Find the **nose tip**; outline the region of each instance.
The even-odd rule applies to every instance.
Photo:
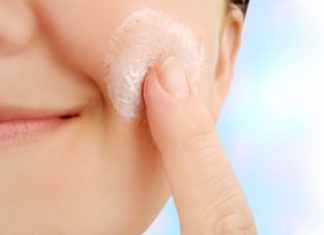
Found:
[[[0,4],[0,56],[15,53],[27,46],[30,42],[33,36],[35,29],[35,23],[31,9],[27,6],[25,1],[17,0],[12,0],[8,1],[1,1]]]

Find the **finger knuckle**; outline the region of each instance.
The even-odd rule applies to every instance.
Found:
[[[185,147],[192,153],[199,156],[203,156],[207,154],[209,154],[215,151],[216,146],[215,137],[215,132],[208,130],[204,130],[202,129],[190,134],[189,135],[185,143]]]
[[[257,235],[254,222],[253,217],[250,210],[245,202],[241,199],[241,195],[237,194],[228,199],[226,202],[219,206],[216,212],[212,215],[208,214],[208,218],[205,219],[206,225],[207,234],[228,235]]]

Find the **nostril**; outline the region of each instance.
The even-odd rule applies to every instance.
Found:
[[[24,1],[10,0],[12,1],[1,1],[0,6],[0,55],[6,54],[4,55],[15,53],[20,50],[26,47],[30,42],[32,38],[35,33],[35,22],[31,11]]]

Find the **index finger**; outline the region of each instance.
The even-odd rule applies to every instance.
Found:
[[[185,75],[183,70],[175,58],[169,58],[155,71],[151,72],[146,78],[144,95],[148,120],[152,136],[161,155],[179,216],[182,233],[191,234],[232,234],[232,232],[242,232],[234,234],[256,234],[252,216],[243,193],[226,156],[216,135],[213,121],[195,86]]]

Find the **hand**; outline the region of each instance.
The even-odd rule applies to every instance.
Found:
[[[148,122],[154,142],[161,155],[177,210],[180,222],[181,234],[192,234],[197,235],[212,234],[221,235],[225,234],[246,235],[256,235],[256,230],[251,213],[241,188],[236,178],[215,131],[215,124],[200,95],[194,83],[187,77],[179,62],[171,56],[157,68],[150,71],[145,80],[144,95]]]

